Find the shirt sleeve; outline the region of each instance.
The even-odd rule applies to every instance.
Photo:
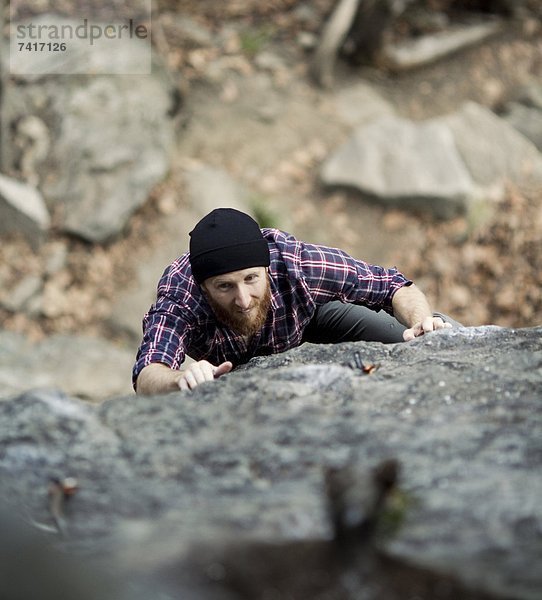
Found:
[[[135,364],[133,368],[132,378],[134,389],[138,375],[144,367],[152,363],[162,363],[173,369],[179,369],[185,359],[187,352],[190,347],[197,324],[198,319],[196,315],[198,303],[198,294],[195,283],[190,272],[188,254],[184,254],[166,268],[158,284],[157,289],[156,301],[145,315],[143,319],[143,338],[137,353]]]
[[[179,304],[167,297],[160,297],[143,318],[143,339],[138,351],[132,377],[134,389],[138,375],[144,367],[152,363],[162,363],[173,369],[179,369],[185,358],[187,349],[190,343],[193,327],[187,318],[187,312]]]
[[[392,299],[396,291],[406,285],[413,283],[395,268],[386,268],[368,263],[354,258],[342,250],[318,245],[314,245],[300,242],[299,250],[300,266],[307,286],[316,303],[321,304],[334,300],[339,300],[343,302],[361,304],[377,311],[382,309],[393,315],[392,304]]]

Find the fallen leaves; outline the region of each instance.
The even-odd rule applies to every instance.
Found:
[[[521,191],[511,187],[504,198],[498,202],[493,215],[481,228],[461,236],[457,236],[457,223],[433,223],[420,252],[399,258],[402,270],[415,280],[423,277],[424,288],[437,310],[448,314],[466,325],[494,324],[511,327],[525,327],[539,325],[542,321],[542,272],[538,266],[542,253],[542,190]]]

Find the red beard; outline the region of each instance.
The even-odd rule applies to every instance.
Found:
[[[238,312],[233,312],[219,305],[211,296],[206,294],[206,298],[216,317],[219,321],[237,333],[246,337],[252,337],[264,326],[271,303],[271,296],[270,287],[268,283],[264,296],[260,299],[253,301],[253,308],[249,315]]]

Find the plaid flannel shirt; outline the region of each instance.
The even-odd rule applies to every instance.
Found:
[[[150,363],[161,363],[178,370],[187,355],[196,360],[206,359],[215,366],[227,360],[235,365],[243,363],[255,356],[284,352],[301,344],[303,333],[318,306],[333,300],[364,305],[375,310],[383,309],[392,315],[392,297],[397,290],[410,282],[395,268],[387,269],[355,259],[340,249],[305,243],[284,232],[274,229],[261,229],[270,249],[269,279],[271,294],[271,308],[263,328],[247,344],[246,339],[217,321],[199,286],[192,277],[188,252],[167,267],[158,285],[156,301],[143,319],[143,339],[138,351],[133,371],[134,385],[140,371]]]

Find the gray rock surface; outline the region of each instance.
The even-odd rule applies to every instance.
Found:
[[[65,537],[62,546],[89,556],[100,556],[135,587],[153,582],[154,597],[173,598],[266,598],[274,589],[275,597],[353,598],[509,598],[535,600],[541,596],[542,518],[541,494],[542,416],[538,406],[542,387],[542,328],[511,330],[491,326],[442,331],[406,344],[356,343],[302,347],[284,354],[254,359],[247,366],[195,390],[156,397],[120,397],[96,407],[54,392],[32,392],[0,403],[0,488],[34,526],[56,528],[47,504],[48,477],[78,477],[79,491],[64,505]],[[374,564],[363,552],[350,561],[352,548],[339,551],[331,542],[323,489],[323,470],[350,464],[363,470],[390,456],[401,462],[402,524],[392,537],[380,542],[380,561]],[[307,593],[314,551],[320,557],[318,578],[327,592]],[[364,374],[352,363],[357,352],[364,363],[379,366],[372,375]],[[402,574],[400,592],[392,591],[390,572]],[[270,579],[287,569],[290,578]],[[428,573],[435,584],[430,590]]]
[[[14,131],[13,142],[2,150],[6,166],[13,170],[24,167],[24,178],[37,182],[50,210],[58,214],[63,229],[92,242],[103,242],[120,233],[135,210],[143,204],[153,187],[164,178],[169,169],[174,138],[174,123],[169,114],[174,104],[175,89],[160,65],[154,64],[152,74],[135,76],[82,75],[63,78],[60,86],[58,76],[31,77],[22,85],[8,84],[3,97],[4,123]],[[43,126],[29,138],[27,121],[30,116]],[[108,53],[102,60],[111,61]],[[47,152],[39,151],[45,144]]]
[[[529,107],[535,108],[542,111],[542,84],[538,81],[534,82],[521,88],[521,89],[517,95],[517,101]]]
[[[27,390],[35,388],[60,388],[66,393],[83,399],[97,401],[131,392],[131,370],[135,356],[133,352],[103,339],[80,335],[53,335],[38,343],[32,343],[25,336],[12,332],[0,330],[0,401]]]
[[[39,304],[41,300],[40,295],[43,285],[43,281],[41,277],[34,275],[27,275],[21,279],[15,287],[10,291],[4,290],[0,290],[0,305],[9,311],[15,313],[19,311],[24,311],[32,314],[34,301]]]
[[[512,102],[507,107],[504,119],[535,145],[539,151],[542,151],[542,109],[530,107],[518,102]]]
[[[537,82],[520,89],[513,100],[504,107],[504,111],[503,118],[527,138],[542,152],[542,85]]]
[[[496,184],[509,182],[527,185],[540,185],[542,181],[542,155],[534,144],[508,123],[490,110],[475,103],[467,102],[459,111],[435,120],[447,125],[452,131],[455,142],[469,172],[476,183],[482,186],[491,186]]]
[[[530,129],[535,136],[531,115],[519,114],[513,126],[490,110],[470,101],[454,113],[421,122],[412,121],[398,117],[383,117],[356,129],[350,139],[336,150],[324,163],[321,172],[322,181],[329,186],[350,186],[386,204],[392,203],[405,207],[426,210],[441,218],[449,218],[459,213],[465,213],[478,206],[482,197],[502,194],[507,183],[529,186],[542,184],[542,156],[534,143],[519,131]]]
[[[32,186],[0,174],[0,235],[8,233],[20,233],[32,242],[37,242],[49,228],[50,222],[50,217],[41,194]]]
[[[328,185],[352,186],[371,196],[376,197],[385,202],[400,203],[401,206],[423,208],[429,210],[442,217],[449,217],[464,211],[474,191],[473,182],[456,148],[452,134],[446,125],[435,122],[416,123],[399,117],[385,117],[357,129],[349,141],[342,146],[324,163],[321,173],[323,182]]]

